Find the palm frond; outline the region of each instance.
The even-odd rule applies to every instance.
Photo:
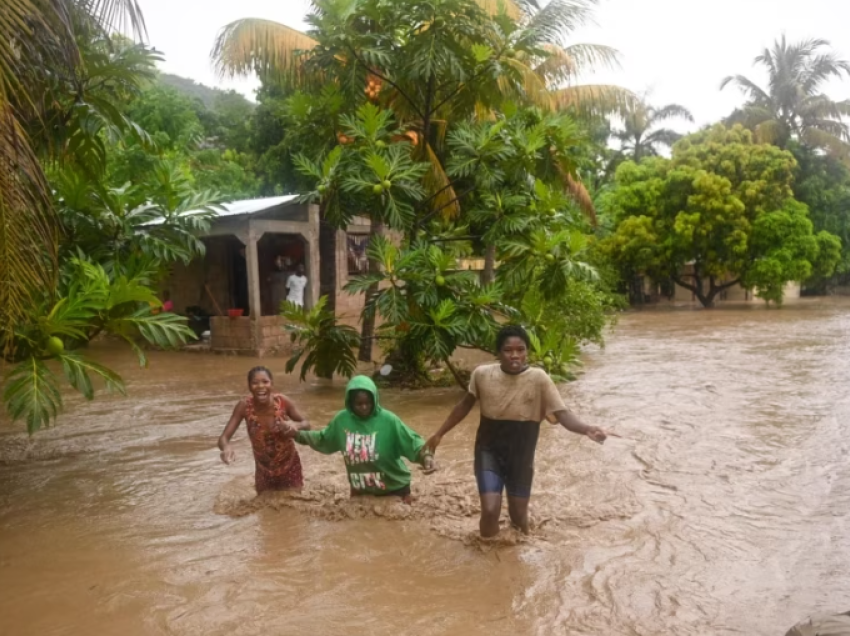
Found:
[[[803,141],[811,147],[826,149],[832,155],[842,158],[850,156],[850,145],[847,144],[846,137],[842,137],[817,128],[809,128],[804,132]]]
[[[147,36],[146,26],[142,12],[136,0],[78,0],[84,11],[95,18],[104,28],[107,32],[130,33],[141,40]]]
[[[692,114],[686,107],[676,104],[669,104],[657,109],[653,109],[652,118],[655,121],[664,121],[672,119],[682,119],[691,122],[695,122]]]
[[[721,82],[720,86],[720,90],[724,90],[728,85],[733,84],[744,94],[750,99],[760,101],[766,102],[770,101],[770,96],[760,87],[751,80],[741,74],[724,78]]]
[[[591,21],[594,8],[599,0],[551,0],[547,4],[532,13],[524,26],[526,34],[524,39],[539,46],[546,43],[553,44],[559,44],[565,41],[567,37],[577,29]]]
[[[522,17],[522,12],[517,3],[512,0],[476,0],[476,3],[486,12],[491,15],[497,15],[504,12],[510,18],[517,20]]]
[[[590,116],[602,116],[614,114],[626,116],[639,106],[640,100],[635,94],[624,88],[612,85],[578,85],[551,91],[558,110],[573,110],[580,114]]]
[[[553,106],[553,100],[543,77],[533,69],[517,59],[508,59],[504,61],[507,66],[518,75],[521,83],[523,96],[528,102],[545,110],[551,110]],[[501,75],[496,82],[504,96],[510,96],[511,83],[505,75]]]
[[[273,21],[251,18],[234,21],[222,28],[217,37],[211,56],[217,72],[222,77],[244,76],[253,73],[257,73],[262,76],[268,74],[297,75],[306,58],[306,53],[315,47],[317,42],[306,34],[285,25]]]
[[[601,68],[611,68],[619,65],[619,54],[617,50],[603,45],[580,43],[564,47],[546,43],[541,48],[546,54],[543,60],[539,62],[535,68],[536,72],[545,78],[549,85],[555,87],[560,86],[576,80],[580,72]]]
[[[560,173],[564,184],[565,191],[584,213],[594,226],[597,222],[596,210],[592,198],[583,183],[568,173],[559,168]]]
[[[49,190],[37,158],[30,148],[29,141],[12,108],[0,94],[0,323],[3,331],[0,335],[6,353],[10,352],[12,344],[12,332],[15,326],[24,316],[34,301],[33,294],[35,290],[52,289],[55,253],[55,221],[49,199]]]
[[[423,181],[427,193],[433,196],[432,209],[438,211],[439,216],[445,219],[453,219],[458,217],[460,213],[460,207],[455,190],[451,185],[452,181],[447,174],[442,164],[430,144],[426,142],[424,148],[426,160],[429,166]]]

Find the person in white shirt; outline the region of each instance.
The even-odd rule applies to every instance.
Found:
[[[287,278],[286,287],[288,291],[287,300],[296,304],[303,308],[304,304],[304,294],[308,280],[305,274],[305,268],[303,263],[297,266],[296,273]]]

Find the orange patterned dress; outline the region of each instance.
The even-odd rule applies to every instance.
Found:
[[[275,430],[271,427],[260,423],[254,411],[253,397],[247,397],[245,418],[255,460],[255,486],[258,494],[268,490],[289,490],[303,488],[303,477],[300,459],[293,440],[284,438],[282,433]],[[285,420],[287,400],[281,394],[274,394],[272,398],[274,405],[274,415],[273,422]]]

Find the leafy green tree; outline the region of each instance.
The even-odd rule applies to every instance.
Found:
[[[54,164],[86,159],[95,173],[100,167],[105,142],[103,132],[128,129],[128,123],[103,99],[104,94],[132,90],[140,75],[122,70],[152,63],[153,55],[138,48],[111,52],[100,46],[108,32],[126,25],[138,35],[144,32],[144,24],[135,0],[91,2],[80,0],[57,0],[49,3],[24,0],[8,0],[3,3],[0,24],[0,323],[7,348],[14,344],[13,330],[27,315],[37,290],[54,287],[56,278],[55,242],[57,226],[42,162],[47,152]],[[98,82],[84,80],[93,76],[83,74],[84,68],[102,74]]]
[[[275,165],[286,166],[286,151],[298,155],[297,169],[307,179],[308,197],[320,202],[323,220],[339,228],[353,215],[367,213],[372,218],[373,244],[379,245],[384,226],[401,231],[400,252],[408,282],[435,280],[434,268],[446,273],[453,262],[452,251],[439,246],[468,230],[486,255],[485,289],[491,288],[500,243],[514,230],[522,230],[516,240],[534,241],[533,230],[545,230],[558,217],[559,230],[573,223],[576,202],[592,215],[592,203],[570,160],[571,147],[581,142],[578,127],[568,115],[552,115],[554,109],[616,110],[632,97],[614,86],[582,89],[573,85],[577,69],[611,60],[615,54],[605,47],[562,44],[595,3],[552,2],[543,8],[532,2],[503,3],[457,0],[384,2],[380,0],[356,0],[342,4],[325,0],[314,2],[306,35],[266,21],[242,20],[223,28],[213,54],[220,71],[240,74],[256,72],[268,88],[284,124],[272,138],[281,140],[273,151]],[[370,276],[348,289],[367,294],[360,351],[361,359],[370,360],[374,317],[378,314],[389,325],[377,335],[418,368],[424,358],[448,363],[447,351],[473,341],[470,333],[450,335],[456,320],[465,319],[466,287],[459,284],[413,302],[408,331],[398,330],[401,313],[385,313],[392,284],[384,270],[386,253],[371,251]],[[474,327],[474,336],[489,337],[492,332]]]
[[[821,153],[793,143],[791,149],[798,163],[798,171],[794,186],[795,198],[808,206],[810,216],[816,231],[825,231],[838,237],[841,242],[841,251],[840,262],[834,273],[844,275],[850,270],[850,171],[844,162],[833,156]],[[807,283],[807,287],[821,293],[826,292],[829,286],[835,282],[833,276],[819,274],[820,269],[816,267],[816,272]]]
[[[350,377],[356,372],[357,361],[353,351],[359,344],[359,335],[355,329],[346,325],[339,325],[333,312],[327,309],[327,296],[322,296],[317,304],[309,310],[290,302],[285,302],[281,313],[288,322],[285,328],[291,332],[291,340],[296,346],[286,366],[287,373],[292,373],[303,358],[300,375],[301,381],[305,381],[311,370],[317,377],[331,379],[335,374]]]
[[[157,147],[163,151],[172,151],[198,145],[203,140],[205,131],[197,114],[202,106],[173,88],[155,83],[142,91],[129,102],[126,109],[127,116],[133,121],[150,134],[161,133],[157,138]]]
[[[154,310],[161,304],[148,284],[155,272],[137,269],[131,277],[114,273],[110,274],[102,267],[82,258],[76,258],[65,262],[55,294],[49,289],[39,296],[25,318],[17,324],[14,334],[15,341],[6,349],[14,352],[5,356],[11,366],[5,379],[2,398],[13,420],[24,420],[30,433],[50,424],[62,410],[62,388],[53,363],[61,365],[61,373],[69,384],[89,400],[95,397],[92,376],[103,381],[107,390],[125,391],[121,378],[111,370],[91,360],[76,350],[94,335],[103,332],[123,338],[136,352],[143,367],[147,364],[145,355],[137,340],[163,347],[176,347],[195,337],[181,316]]]
[[[783,37],[769,49],[765,49],[754,61],[768,71],[768,88],[764,89],[750,79],[742,75],[729,76],[722,81],[721,90],[729,85],[736,85],[748,99],[747,103],[730,117],[730,122],[743,124],[755,131],[757,140],[786,148],[792,139],[813,148],[823,148],[846,154],[850,137],[847,125],[842,119],[850,113],[850,101],[834,101],[821,91],[828,79],[850,75],[850,62],[840,59],[835,53],[823,51],[830,43],[822,39],[811,39],[791,44]]]
[[[124,390],[120,377],[80,353],[81,347],[101,332],[125,339],[144,365],[146,361],[140,342],[163,347],[179,346],[194,336],[182,317],[161,311],[153,287],[169,261],[197,254],[201,246],[195,233],[205,227],[215,196],[193,191],[180,171],[167,170],[159,159],[150,162],[152,180],[115,188],[108,182],[115,148],[134,146],[142,155],[154,147],[151,138],[127,115],[126,107],[154,76],[155,51],[110,33],[122,30],[126,18],[139,36],[145,29],[135,1],[63,1],[36,3],[11,0],[4,4],[0,28],[0,205],[0,345],[4,373],[2,399],[13,420],[25,420],[31,433],[52,422],[61,411],[63,387],[60,376],[88,399],[93,398],[95,382],[102,381],[109,390]]]
[[[773,146],[754,143],[752,134],[739,126],[729,130],[720,125],[681,140],[674,148],[672,159],[648,159],[640,164],[626,163],[617,170],[616,187],[606,198],[605,204],[618,220],[616,231],[603,241],[604,248],[627,275],[643,272],[657,280],[671,280],[694,293],[703,305],[710,308],[721,291],[739,283],[749,288],[757,287],[757,294],[769,301],[781,302],[783,285],[792,280],[802,281],[811,276],[815,262],[821,271],[830,271],[836,264],[821,247],[834,254],[833,238],[815,235],[805,206],[794,200],[791,188],[795,165],[794,156]],[[692,265],[693,278],[684,277],[686,265]]]

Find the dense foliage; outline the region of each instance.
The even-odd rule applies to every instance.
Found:
[[[815,234],[806,206],[793,198],[792,184],[796,163],[792,154],[770,145],[754,143],[752,134],[739,126],[730,130],[719,125],[681,140],[674,148],[672,160],[657,158],[637,164],[627,162],[617,170],[616,188],[609,193],[605,204],[618,220],[617,229],[604,241],[604,248],[626,275],[642,272],[657,280],[671,280],[694,293],[703,305],[712,306],[719,292],[740,283],[766,300],[781,303],[786,282],[805,280],[813,275],[830,276],[839,260],[840,239],[824,231]],[[690,266],[692,274],[686,275],[686,266]]]
[[[0,19],[0,136],[5,140],[0,146],[0,261],[0,311],[3,326],[0,336],[4,375],[2,398],[12,418],[24,420],[30,432],[51,423],[62,409],[61,377],[90,400],[98,379],[109,390],[124,391],[121,377],[81,353],[87,342],[106,333],[125,340],[145,366],[144,344],[176,348],[195,336],[182,317],[162,311],[154,290],[168,263],[178,259],[187,261],[203,252],[197,233],[205,228],[220,198],[215,192],[199,190],[191,174],[167,153],[180,154],[193,130],[190,118],[161,117],[158,130],[151,116],[149,132],[133,117],[144,119],[144,109],[138,108],[155,77],[154,64],[160,57],[149,47],[112,35],[122,15],[141,32],[142,22],[135,3],[69,1],[49,3],[10,2],[3,6],[18,20],[33,26],[28,32],[5,33],[10,22]],[[128,156],[139,163],[124,162]]]

